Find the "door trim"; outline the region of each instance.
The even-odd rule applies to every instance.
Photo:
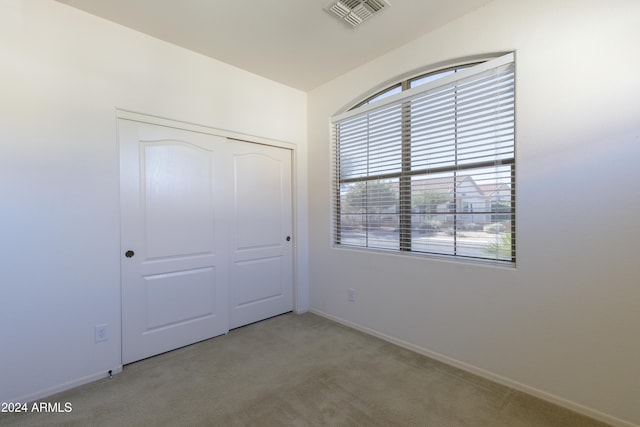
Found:
[[[296,145],[288,142],[239,133],[207,126],[173,120],[157,116],[153,116],[126,110],[116,109],[116,119],[123,119],[184,130],[220,136],[241,141],[289,149],[295,154]],[[295,156],[292,157],[292,172],[295,172]],[[292,176],[295,182],[295,175]]]

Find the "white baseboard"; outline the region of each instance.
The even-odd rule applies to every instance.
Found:
[[[452,358],[380,332],[357,324],[314,308],[310,308],[310,312],[391,343],[449,365],[497,383],[525,393],[589,417],[609,424],[618,427],[638,427],[638,425],[571,401],[566,399],[538,389],[500,375]]]
[[[27,403],[44,399],[61,392],[95,381],[108,377],[110,372],[106,371],[103,371],[80,378],[35,392],[27,395],[17,397],[16,399],[11,399],[6,401],[14,402]],[[121,373],[123,369],[123,365],[119,365],[111,369],[112,376]]]

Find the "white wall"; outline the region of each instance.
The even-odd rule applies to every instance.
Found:
[[[107,370],[120,368],[120,248],[118,147],[116,132],[116,108],[124,109],[297,144],[299,279],[304,282],[306,263],[304,244],[306,229],[306,94],[97,18],[51,0],[0,0],[0,402],[33,399],[106,375]],[[109,323],[110,341],[94,344],[94,325]],[[306,289],[303,282],[299,300],[304,302]]]
[[[309,93],[309,178],[311,309],[511,385],[619,425],[640,424],[640,264],[638,256],[640,245],[640,71],[640,3],[636,0],[596,1],[592,0],[542,1],[499,0],[330,82]],[[329,117],[379,85],[412,70],[456,58],[512,50],[516,51],[517,87],[517,269],[499,268],[468,263],[405,257],[330,248]],[[357,302],[347,302],[347,287],[356,288]]]

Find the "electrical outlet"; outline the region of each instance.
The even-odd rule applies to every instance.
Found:
[[[353,302],[355,302],[355,299],[356,293],[354,288],[348,288],[348,301]]]
[[[103,324],[101,325],[97,325],[95,328],[95,341],[96,343],[106,341],[108,340],[108,326],[107,324]]]

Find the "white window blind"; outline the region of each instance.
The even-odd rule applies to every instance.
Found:
[[[446,255],[508,263],[515,263],[515,78],[513,53],[454,72],[448,71],[440,78],[332,117],[333,187],[333,241],[335,245],[418,253]]]

